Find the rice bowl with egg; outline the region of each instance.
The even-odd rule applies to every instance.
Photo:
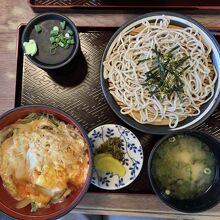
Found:
[[[0,190],[0,208],[4,213],[17,219],[48,219],[56,217],[60,217],[76,206],[86,192],[90,183],[92,158],[91,158],[90,143],[84,130],[76,121],[63,111],[46,105],[29,105],[19,107],[9,111],[2,115],[0,119],[1,123],[0,129],[1,131],[1,152],[0,163],[1,167]],[[18,162],[14,162],[13,158]]]

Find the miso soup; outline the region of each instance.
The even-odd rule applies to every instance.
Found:
[[[174,198],[183,200],[184,199],[192,199],[202,194],[209,188],[212,183],[214,177],[215,171],[215,163],[214,154],[210,150],[207,144],[195,137],[188,135],[177,135],[172,137],[171,137],[160,145],[152,161],[152,174],[157,184],[162,191],[167,195]]]

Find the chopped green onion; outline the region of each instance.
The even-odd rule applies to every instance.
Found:
[[[51,30],[50,35],[52,37],[57,36],[59,33],[59,31],[55,30]]]
[[[165,192],[166,195],[170,195],[171,191],[170,193],[170,190],[166,189]]]
[[[70,34],[68,33],[66,33],[65,36],[68,40],[70,38]]]
[[[56,52],[56,47],[57,49],[58,45],[55,41],[55,43],[53,43],[53,45],[50,49],[50,53],[53,54],[57,53]]]
[[[170,143],[175,142],[176,138],[174,137],[170,137],[169,140],[169,142],[172,142]]]
[[[191,172],[191,166],[188,164],[185,168],[185,169],[187,172]]]
[[[49,115],[48,120],[52,123],[57,127],[58,127],[60,123],[59,120],[56,119],[53,115]]]
[[[74,45],[72,44],[74,44],[74,39],[71,39],[70,44]]]
[[[53,29],[53,31],[55,31],[59,32],[59,27],[58,26],[54,26]]]
[[[36,119],[38,119],[39,115],[35,113],[30,113],[29,115],[24,118],[19,120],[22,124],[30,123],[31,122]]]
[[[63,42],[59,42],[58,44],[60,47],[64,47],[65,46]]]
[[[204,170],[204,174],[209,175],[212,173],[211,169],[209,168],[205,168]]]
[[[66,26],[66,21],[61,21],[63,22],[60,22],[61,29],[64,30]]]
[[[55,42],[59,43],[60,41],[59,37],[56,37]]]
[[[73,31],[72,30],[68,30],[67,33],[70,33],[68,34],[73,35]]]
[[[55,37],[50,37],[50,42],[53,43],[55,42]]]
[[[64,47],[66,49],[68,49],[70,46],[71,45],[67,43]]]
[[[40,25],[38,24],[39,25],[35,25],[34,28],[37,33],[40,33],[42,30]]]
[[[62,43],[66,44],[67,41],[66,38],[61,37],[60,40]]]
[[[66,31],[66,33],[63,31],[61,29],[65,29],[66,22],[64,21],[62,22],[60,22],[60,24],[61,28],[59,29],[59,27],[55,26],[53,28],[50,32],[50,41],[52,45],[50,49],[50,53],[53,54],[57,53],[56,52],[56,48],[59,46],[66,49],[70,47],[70,46],[74,44],[73,31],[69,30]]]
[[[50,49],[50,53],[53,54],[57,53],[56,52],[56,47],[51,47]]]
[[[37,204],[35,202],[31,202],[31,212],[36,212],[38,208]]]

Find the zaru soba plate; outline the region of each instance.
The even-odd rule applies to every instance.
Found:
[[[209,117],[218,105],[219,101],[220,85],[219,75],[220,71],[220,51],[218,43],[207,29],[193,19],[180,14],[165,12],[155,12],[146,14],[136,18],[123,25],[113,36],[110,40],[104,52],[101,63],[101,84],[104,95],[108,103],[114,112],[125,122],[136,129],[146,133],[157,134],[164,134],[173,131],[192,128],[197,126]]]

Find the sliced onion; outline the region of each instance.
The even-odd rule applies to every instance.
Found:
[[[20,201],[16,204],[16,208],[19,209],[23,208],[30,204],[31,202],[30,198],[26,198]]]
[[[63,202],[63,201],[71,192],[70,188],[69,190],[68,188],[65,192],[56,197],[55,196],[51,202],[53,203],[56,203]]]
[[[53,197],[57,195],[63,194],[64,192],[64,190],[60,189],[56,188],[58,189],[48,189],[38,185],[38,188],[40,192],[47,196]]]
[[[64,199],[69,195],[70,195],[71,191],[70,189],[67,189],[63,195],[62,196],[63,200]]]

